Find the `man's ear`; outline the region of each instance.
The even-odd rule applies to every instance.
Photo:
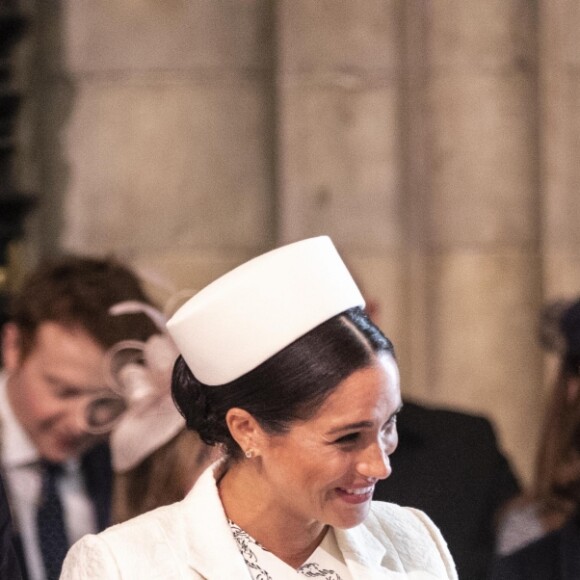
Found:
[[[263,432],[259,424],[253,416],[246,410],[234,407],[228,410],[225,417],[227,425],[232,436],[244,453],[250,451],[255,454],[259,454],[262,441]]]
[[[2,328],[2,345],[1,349],[2,353],[2,359],[3,368],[9,372],[13,371],[19,367],[21,360],[21,335],[20,330],[16,324],[12,322],[6,322]]]

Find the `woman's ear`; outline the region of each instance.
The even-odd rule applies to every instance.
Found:
[[[2,353],[2,363],[3,367],[6,371],[11,372],[17,369],[21,362],[21,334],[17,325],[12,322],[6,322],[2,328],[2,345],[1,349]]]
[[[259,424],[253,416],[245,410],[235,407],[228,410],[225,417],[227,425],[231,435],[241,448],[243,453],[248,457],[252,456],[259,453],[262,440],[263,432]]]

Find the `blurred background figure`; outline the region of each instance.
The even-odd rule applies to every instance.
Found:
[[[146,340],[158,330],[149,318],[141,313],[111,317],[108,311],[112,305],[125,300],[149,301],[136,275],[123,265],[112,259],[67,257],[42,265],[27,278],[11,302],[8,322],[4,325],[2,336],[3,371],[0,375],[0,421],[1,465],[17,534],[16,543],[25,577],[31,580],[52,580],[58,578],[62,561],[70,543],[87,533],[104,529],[110,522],[112,473],[106,434],[93,434],[86,430],[85,408],[93,398],[108,389],[104,368],[106,350],[122,339]]]
[[[497,519],[506,502],[519,493],[520,487],[518,480],[499,445],[491,422],[484,417],[425,405],[404,397],[405,384],[402,387],[404,405],[398,419],[399,444],[391,459],[393,473],[389,478],[378,482],[375,489],[374,499],[416,507],[426,512],[441,530],[456,564],[459,577],[471,580],[485,580],[488,576],[495,548]],[[367,302],[366,310],[371,317],[378,315],[379,302],[371,298]]]
[[[495,564],[490,580],[577,580],[580,576],[580,519],[577,512],[559,529],[551,532],[537,540],[524,546],[518,550],[499,559]]]
[[[170,337],[165,332],[165,320],[163,314],[147,304],[133,301],[120,303],[111,308],[110,313],[114,316],[139,313],[147,314],[156,325],[159,332],[146,341],[124,340],[113,346],[106,354],[106,374],[112,391],[94,399],[87,407],[87,423],[95,434],[112,431],[110,441],[114,474],[112,521],[118,523],[160,506],[170,504],[183,499],[201,472],[220,454],[214,449],[204,444],[196,433],[186,429],[184,420],[174,404],[171,394],[171,375],[178,352]]]
[[[496,578],[580,578],[580,529],[578,523],[578,510],[580,503],[580,299],[573,302],[556,302],[549,305],[543,310],[541,336],[544,347],[559,354],[559,365],[544,420],[542,436],[537,454],[536,474],[531,490],[517,499],[507,512],[501,523],[498,550],[502,554],[512,554],[500,560],[495,570]]]

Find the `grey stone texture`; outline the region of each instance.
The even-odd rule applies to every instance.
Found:
[[[578,219],[580,215],[580,171],[577,159],[580,142],[580,123],[578,117],[580,110],[580,42],[576,31],[580,21],[580,5],[572,0],[549,1],[540,1],[540,15],[538,31],[539,43],[541,47],[539,64],[540,111],[543,119],[539,141],[541,155],[539,160],[542,178],[541,202],[542,228],[543,281],[545,295],[551,298],[577,295],[580,287],[580,258],[579,253],[580,231],[578,227]]]
[[[379,303],[378,320],[396,345],[406,394],[428,401],[486,414],[496,421],[501,440],[522,476],[528,479],[551,367],[535,343],[537,314],[543,300],[580,293],[580,166],[577,161],[580,138],[580,9],[574,0],[435,0],[431,2],[392,0],[36,0],[38,53],[27,135],[31,143],[27,158],[42,204],[31,222],[29,241],[37,257],[63,249],[89,253],[114,252],[138,266],[161,303],[181,288],[197,289],[231,267],[277,244],[319,234],[330,234],[359,278],[367,295]]]
[[[226,70],[237,72],[247,69],[263,69],[270,66],[272,53],[269,49],[272,35],[271,16],[273,3],[266,0],[166,0],[162,1],[68,0],[64,4],[66,8],[67,48],[67,61],[69,69],[81,75],[98,73],[108,75],[118,72],[137,71],[148,73],[160,70],[210,70],[214,74]]]
[[[124,247],[146,251],[166,247],[219,246],[226,242],[234,247],[255,247],[268,229],[269,184],[264,115],[264,94],[254,82],[211,82],[202,86],[179,79],[153,83],[134,80],[116,85],[105,83],[81,83],[67,135],[67,156],[74,168],[68,196],[64,208],[67,226],[63,240],[64,245],[112,250]]]

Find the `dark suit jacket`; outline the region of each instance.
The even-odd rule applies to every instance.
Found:
[[[456,562],[460,578],[467,580],[484,580],[488,575],[495,544],[494,517],[499,507],[507,500],[519,492],[519,485],[506,459],[499,450],[494,431],[489,421],[482,417],[446,410],[432,409],[406,401],[398,420],[399,446],[391,458],[393,474],[377,484],[374,499],[382,500],[419,508],[427,513],[440,528]]]
[[[22,577],[20,567],[15,548],[10,509],[2,480],[0,478],[0,579],[13,580],[20,580]]]
[[[580,519],[578,515],[569,521],[561,530],[555,531],[507,556],[502,557],[496,562],[490,580],[580,580]]]
[[[87,452],[81,459],[81,465],[87,491],[93,503],[98,528],[99,532],[110,525],[110,518],[113,474],[111,463],[110,449],[107,444],[102,444]],[[27,580],[26,565],[23,547],[19,538],[15,537],[15,547],[23,574],[24,580]],[[6,578],[0,574],[0,580]]]
[[[98,530],[101,531],[110,525],[111,511],[111,504],[113,477],[110,449],[107,444],[101,444],[88,452],[84,455],[81,461],[82,469],[86,487],[94,506],[97,522]]]

